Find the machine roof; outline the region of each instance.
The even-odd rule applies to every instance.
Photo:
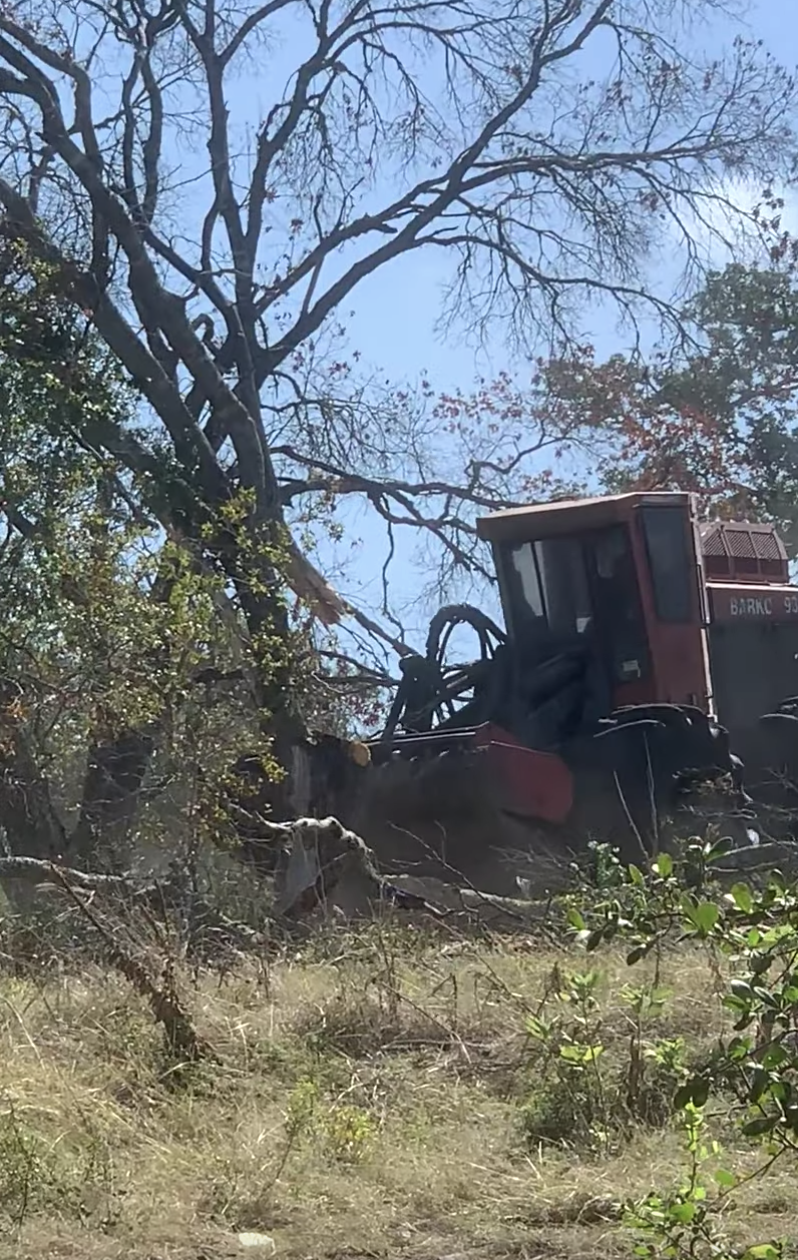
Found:
[[[532,541],[556,535],[574,532],[628,519],[636,507],[648,505],[660,505],[689,508],[692,496],[689,492],[675,491],[637,492],[592,498],[564,500],[501,510],[477,520],[477,531],[480,538],[491,542],[510,541]]]

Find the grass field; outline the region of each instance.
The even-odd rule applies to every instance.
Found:
[[[478,943],[385,925],[326,937],[258,972],[249,963],[221,978],[206,974],[181,980],[183,999],[213,1056],[187,1071],[169,1064],[149,1010],[120,977],[103,970],[0,980],[0,1256],[25,1260],[205,1260],[269,1254],[271,1247],[246,1235],[267,1234],[285,1260],[354,1260],[370,1256],[410,1260],[589,1260],[633,1255],[634,1238],[622,1220],[624,1202],[677,1183],[684,1165],[683,1139],[670,1118],[671,1055],[698,1058],[722,1029],[718,970],[706,953],[681,951],[666,957],[656,978],[649,963],[629,969],[620,953],[586,954],[525,939]],[[798,1237],[795,1169],[780,1163],[733,1194],[725,1224],[734,1243]],[[604,1047],[599,1069],[573,1070],[528,1031],[535,1020],[574,1027]],[[717,1121],[726,1166],[744,1173],[762,1158],[735,1138],[721,1109]],[[563,1002],[571,971],[596,970],[588,1001]],[[667,990],[646,1014],[629,988],[653,979]]]

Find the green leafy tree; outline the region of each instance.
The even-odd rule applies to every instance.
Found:
[[[90,440],[94,428],[129,426],[135,399],[84,318],[56,289],[49,266],[33,262],[22,246],[7,249],[0,313],[0,475],[3,526],[0,548],[0,825],[6,847],[15,854],[126,866],[136,839],[186,836],[221,822],[208,814],[208,792],[243,751],[261,748],[257,709],[245,680],[250,659],[241,650],[236,611],[225,620],[218,610],[229,605],[223,576],[207,566],[177,532],[167,536],[150,507],[173,474],[168,460],[153,461],[151,482],[144,490],[122,461]]]
[[[732,263],[710,274],[684,310],[685,327],[691,335],[676,351],[659,349],[646,357],[618,354],[600,363],[589,346],[549,365],[547,385],[552,403],[570,413],[572,426],[580,415],[602,437],[603,449],[594,448],[593,485],[609,490],[682,488],[698,492],[708,513],[777,520],[794,552],[798,544],[798,427],[795,420],[798,397],[798,286],[796,282],[797,243],[782,229],[780,200],[771,197],[754,213],[762,226],[767,255],[759,264]]]

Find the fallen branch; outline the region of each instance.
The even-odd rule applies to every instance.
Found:
[[[49,861],[27,857],[2,857],[0,861],[0,880],[15,879],[23,879],[35,884],[55,884],[63,887],[66,878],[71,886],[91,891],[114,888],[121,889],[130,887],[132,877],[127,875],[92,874],[77,869],[65,867]]]
[[[263,823],[264,840],[279,843],[279,856],[275,877],[275,909],[278,915],[289,919],[310,913],[320,907],[328,907],[334,900],[343,910],[353,913],[367,911],[376,903],[388,902],[406,909],[423,909],[439,918],[442,912],[421,896],[405,891],[380,875],[372,852],[361,838],[347,829],[333,816],[321,820],[304,818],[288,823]]]
[[[112,893],[123,894],[129,905],[146,905],[159,911],[177,906],[186,899],[184,882],[178,873],[163,880],[143,880],[131,874],[113,875],[87,872],[43,860],[24,857],[0,857],[0,881],[22,880],[38,886],[47,885],[68,890],[74,899],[77,893],[95,894]],[[247,925],[230,919],[193,891],[190,895],[191,916],[195,924],[212,932],[241,949],[261,952],[272,948],[268,938]],[[82,896],[79,901],[82,908],[87,904]]]

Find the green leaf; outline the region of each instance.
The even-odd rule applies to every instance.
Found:
[[[570,1045],[562,1045],[559,1050],[560,1058],[568,1062],[581,1064],[583,1060],[583,1052],[581,1047]]]
[[[690,917],[701,933],[708,934],[714,929],[720,917],[720,910],[716,903],[706,901],[698,904],[689,913]]]
[[[731,980],[729,987],[732,995],[739,1000],[749,1002],[753,999],[753,990],[750,983],[744,980],[735,978]]]
[[[694,1219],[697,1208],[695,1203],[688,1201],[688,1202],[677,1204],[672,1204],[670,1208],[669,1214],[672,1219],[680,1223],[688,1224]]]
[[[773,955],[769,953],[762,953],[752,956],[750,963],[751,971],[757,976],[763,974],[772,966],[774,959]]]
[[[578,931],[586,931],[586,926],[585,921],[580,911],[575,908],[570,908],[567,914],[567,920],[571,927]]]
[[[719,1186],[725,1189],[733,1188],[737,1183],[737,1179],[734,1174],[728,1170],[720,1168],[716,1170],[713,1175],[716,1182]]]
[[[699,1108],[704,1106],[708,1100],[710,1089],[710,1084],[708,1078],[701,1076],[697,1076],[690,1079],[677,1089],[673,1102],[674,1108],[680,1110],[691,1105]]]
[[[526,1030],[529,1036],[538,1040],[547,1040],[551,1030],[549,1026],[544,1025],[542,1021],[534,1015],[530,1015],[526,1021]]]
[[[734,849],[734,842],[731,836],[724,836],[705,848],[704,853],[705,862],[709,863],[719,860],[728,855]]]
[[[762,1066],[768,1070],[772,1070],[781,1066],[789,1060],[790,1056],[785,1048],[777,1042],[766,1049],[762,1055]]]
[[[753,901],[750,889],[745,883],[737,883],[732,886],[730,892],[735,904],[737,908],[746,913],[750,913],[753,906]]]
[[[673,873],[673,859],[667,852],[660,853],[652,865],[653,869],[661,878],[666,879]]]
[[[567,1062],[577,1064],[581,1066],[587,1064],[595,1062],[603,1052],[603,1047],[599,1045],[590,1046],[574,1045],[565,1045],[560,1047],[559,1056]]]
[[[775,1128],[777,1121],[775,1117],[761,1116],[747,1121],[742,1127],[741,1131],[745,1137],[758,1137],[770,1132]]]

